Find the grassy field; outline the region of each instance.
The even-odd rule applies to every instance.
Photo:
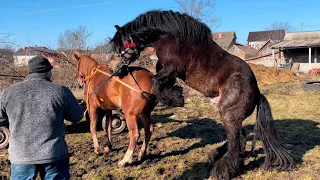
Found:
[[[129,142],[127,131],[113,136],[113,151],[102,156],[96,156],[93,152],[91,135],[86,120],[76,124],[68,124],[66,138],[69,145],[71,156],[71,169],[72,179],[187,179],[207,179],[211,168],[209,164],[208,155],[211,150],[222,145],[226,138],[217,109],[212,101],[199,97],[191,97],[183,108],[167,109],[158,105],[152,115],[152,121],[155,129],[151,139],[149,153],[146,159],[140,163],[136,162],[132,165],[124,168],[117,168],[117,162],[123,157]],[[320,179],[320,106],[320,91],[303,91],[300,82],[269,85],[261,87],[261,91],[265,94],[270,103],[278,132],[281,139],[294,156],[297,166],[290,172],[264,171],[261,167],[264,155],[259,141],[253,156],[245,160],[245,170],[238,179],[250,179],[254,180],[261,179],[304,179],[308,180],[315,179]],[[9,177],[9,161],[7,161],[7,150],[0,151],[0,176]],[[248,135],[252,136],[253,128],[256,112],[243,123]],[[144,133],[140,124],[141,137],[137,148],[141,146]],[[104,143],[103,132],[99,131],[100,141]],[[249,136],[246,150],[250,149],[251,141]],[[135,152],[135,162],[137,159],[138,148]]]

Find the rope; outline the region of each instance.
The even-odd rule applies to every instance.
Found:
[[[108,73],[99,69],[101,67],[99,66],[98,66],[92,69],[90,74],[85,78],[85,82],[89,82],[88,85],[88,89],[90,86],[91,80],[97,72],[101,73],[105,75],[109,76],[109,77],[105,82],[92,92],[89,95],[89,88],[87,91],[86,96],[86,109],[84,113],[84,117],[89,108],[89,97],[103,86],[116,74],[122,69],[120,67],[115,73],[111,74]],[[131,71],[129,71],[134,80],[140,89],[141,90],[138,90],[129,85],[122,81],[118,78],[112,78],[116,81],[127,87],[132,90],[136,92],[141,94],[144,92],[136,80]],[[82,100],[81,104],[83,102]]]
[[[115,80],[125,86],[134,91],[138,93],[142,93],[143,91],[142,90],[138,90],[129,85],[122,81],[118,78],[112,78]],[[101,73],[111,77],[112,75],[109,74],[109,73],[102,71],[98,69],[96,70]]]

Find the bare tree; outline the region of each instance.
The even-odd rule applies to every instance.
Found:
[[[216,16],[214,15],[215,7],[215,1],[213,0],[175,0],[175,1],[178,5],[181,11],[188,14],[193,17],[197,19],[200,19],[206,23],[213,28],[218,26],[218,20]]]
[[[14,34],[10,33],[0,33],[0,63],[11,64],[13,63],[13,52],[14,50],[12,46],[13,44],[10,39],[10,37]]]
[[[0,44],[8,44],[9,43],[9,39],[11,35],[12,37],[12,33],[0,33]]]
[[[80,25],[80,26],[73,30],[67,30],[63,33],[61,33],[58,39],[59,49],[62,50],[70,50],[79,49],[83,50],[87,48],[87,42],[89,38],[92,34],[92,32],[89,32],[85,26]]]
[[[14,51],[14,50],[13,46],[9,44],[5,44],[3,48],[4,49],[12,51]]]
[[[285,30],[285,32],[292,32],[296,31],[296,29],[290,22],[286,21],[277,21],[275,22],[265,29],[268,30]]]

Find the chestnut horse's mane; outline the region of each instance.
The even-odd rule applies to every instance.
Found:
[[[140,15],[136,18],[130,22],[121,27],[121,32],[117,32],[111,40],[114,49],[123,47],[122,36],[131,36],[137,44],[146,46],[153,42],[157,41],[162,35],[167,35],[175,38],[181,47],[187,44],[209,44],[213,43],[211,31],[209,27],[203,23],[196,19],[186,14],[182,14],[178,12],[168,11],[153,10]]]

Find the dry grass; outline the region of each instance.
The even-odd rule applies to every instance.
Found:
[[[152,115],[152,122],[155,126],[155,130],[150,143],[150,153],[146,160],[141,163],[137,163],[125,168],[118,168],[116,164],[124,155],[129,141],[127,132],[113,136],[113,152],[100,156],[93,155],[92,142],[89,127],[86,121],[75,124],[68,125],[66,138],[70,148],[71,156],[71,167],[72,179],[205,179],[209,177],[209,173],[211,168],[208,163],[208,153],[213,149],[219,146],[224,142],[226,138],[223,127],[216,108],[211,101],[204,98],[200,98],[193,97],[184,108],[177,108],[169,109],[159,106],[155,109]],[[305,91],[301,89],[301,82],[292,82],[265,86],[261,87],[261,91],[265,94],[269,101],[275,118],[275,123],[281,138],[292,153],[297,163],[297,167],[288,172],[265,171],[261,168],[263,157],[263,153],[261,150],[261,143],[258,143],[254,155],[245,161],[245,169],[241,177],[236,179],[246,179],[250,180],[263,179],[320,179],[320,117],[319,106],[320,92]],[[8,175],[9,169],[9,164],[7,160],[7,151],[2,151],[0,157],[0,174]],[[255,113],[243,123],[248,134],[252,133],[253,125],[255,122]],[[141,123],[140,128],[141,135],[138,148],[140,148],[143,134]],[[247,145],[247,149],[250,149],[250,139]],[[103,132],[99,131],[99,136],[103,136]],[[135,152],[135,162],[137,159],[137,152]],[[102,144],[105,140],[101,138]]]

